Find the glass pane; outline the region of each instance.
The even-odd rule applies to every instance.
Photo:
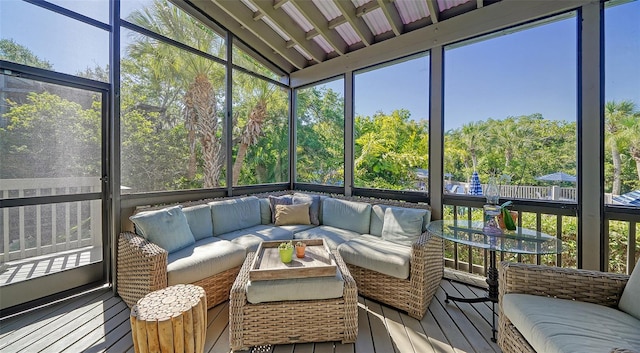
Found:
[[[53,204],[45,204],[1,209],[0,226],[3,241],[0,245],[0,251],[4,268],[0,273],[0,287],[14,283],[102,261],[102,213],[100,200],[74,202]]]
[[[0,74],[0,100],[5,103],[0,106],[0,178],[2,182],[0,188],[0,198],[7,198],[99,192],[102,168],[101,149],[101,124],[102,118],[101,97],[99,93]]]
[[[276,72],[268,68],[264,65],[256,58],[245,51],[237,47],[242,45],[235,40],[233,42],[234,44],[232,49],[233,51],[233,64],[240,66],[246,69],[277,81],[282,82],[286,84],[288,80],[286,74],[282,72]]]
[[[225,156],[223,127],[225,96],[225,67],[213,61],[187,52],[123,28],[122,35],[129,40],[129,44],[123,48],[121,93],[122,185],[123,192],[138,192],[220,187],[225,184]]]
[[[108,32],[22,1],[0,1],[0,59],[56,71],[73,75],[87,77],[108,82],[107,74],[109,49],[109,36]]]
[[[571,18],[563,17],[532,24],[507,32],[447,47],[445,54],[445,133],[444,152],[445,190],[450,193],[471,194],[471,176],[477,171],[483,191],[491,175],[499,176],[501,197],[521,199],[543,199],[576,202],[577,131],[576,100],[577,27],[574,13]]]
[[[296,167],[296,181],[302,182],[331,185],[344,185],[344,83],[343,78],[329,82],[323,83],[310,87],[297,90],[296,135],[296,150],[297,154]]]
[[[289,126],[288,122],[289,102],[287,89],[238,71],[233,72],[233,109],[234,123],[233,136],[234,146],[233,185],[245,185],[284,182],[289,180],[288,176]]]
[[[605,8],[605,96],[606,102],[604,111],[605,125],[605,203],[640,208],[640,64],[640,25],[640,1],[620,3],[615,1],[612,6]]]
[[[357,73],[354,79],[355,92],[354,181],[356,187],[426,191],[428,183],[428,162],[429,106],[428,102],[429,88],[429,56],[423,55],[414,58]]]
[[[109,0],[81,0],[83,1],[75,0],[48,0],[46,1],[94,19],[105,23],[109,23]]]
[[[121,11],[121,18],[127,21],[181,43],[217,57],[222,58],[226,57],[226,48],[224,38],[202,23],[166,0],[131,0],[122,2]],[[123,38],[122,46],[124,47],[130,44],[127,38]]]

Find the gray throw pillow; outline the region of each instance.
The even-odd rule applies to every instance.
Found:
[[[182,249],[195,243],[195,240],[180,205],[159,210],[143,212],[129,217],[136,227],[136,231],[146,239],[154,243],[170,253]]]
[[[384,221],[382,229],[382,237],[383,239],[397,244],[411,246],[413,242],[418,239],[422,232],[423,217],[427,211],[422,209],[396,208],[389,207],[385,211]]]
[[[310,195],[299,193],[295,193],[293,196],[293,204],[301,204],[308,203],[310,204],[309,209],[309,216],[311,224],[316,225],[320,224],[319,216],[320,212],[320,197],[316,195]]]
[[[276,210],[275,206],[278,205],[292,205],[293,203],[293,199],[291,195],[286,195],[277,197],[275,196],[271,196],[270,194],[269,198],[271,213],[271,222],[275,224],[275,214]]]

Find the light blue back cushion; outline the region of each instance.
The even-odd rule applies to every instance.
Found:
[[[640,259],[634,269],[624,289],[618,305],[619,309],[636,318],[640,320]]]
[[[180,206],[176,206],[154,211],[143,212],[132,216],[129,218],[136,225],[136,231],[146,239],[154,243],[170,253],[180,250],[195,243],[194,237],[190,229],[185,216]]]
[[[259,200],[260,204],[261,224],[265,225],[271,223],[271,212],[269,199],[265,198],[260,198]]]
[[[236,199],[210,202],[208,205],[210,206],[213,225],[213,232],[214,236],[237,230],[247,228],[261,224],[260,200],[256,197],[253,196]]]
[[[375,205],[372,207],[371,216],[370,230],[369,234],[377,236],[382,236],[382,230],[384,222],[385,210],[390,207],[395,208],[400,208],[398,207],[383,205]],[[431,210],[423,210],[427,212],[424,214],[422,226],[422,232],[426,231],[426,230],[430,223],[431,217]]]
[[[310,223],[314,225],[319,225],[320,223],[319,217],[320,209],[320,205],[321,201],[319,196],[314,195],[310,195],[299,193],[295,193],[293,196],[293,204],[297,204],[310,203],[309,210]]]
[[[382,237],[383,239],[397,244],[411,246],[414,241],[416,241],[422,232],[422,226],[426,210],[406,208],[389,207],[385,210],[384,223],[382,229]]]
[[[187,222],[196,241],[209,237],[213,237],[213,226],[211,217],[211,213],[209,205],[201,205],[183,208],[182,210],[187,220]]]
[[[322,203],[322,219],[324,225],[331,226],[352,231],[358,233],[365,234],[369,232],[370,223],[371,205],[367,203],[349,201],[332,198],[325,198]]]

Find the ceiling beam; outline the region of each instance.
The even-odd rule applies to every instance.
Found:
[[[378,3],[384,14],[391,26],[392,30],[397,37],[404,32],[404,25],[397,9],[393,4],[392,1],[384,0],[377,0]]]
[[[477,0],[477,8],[480,8],[484,6],[484,0]]]
[[[339,16],[333,19],[328,22],[328,28],[332,30],[333,30],[337,27],[343,24],[348,23],[347,19],[342,15]]]
[[[306,33],[295,20],[286,13],[282,9],[276,10],[271,1],[253,0],[247,0],[257,8],[266,16],[271,19],[273,23],[293,41],[309,54],[312,58],[318,62],[324,62],[327,53],[314,41],[306,39]]]
[[[530,22],[530,21],[566,12],[594,2],[593,0],[535,1],[503,0],[488,6],[453,17],[437,24],[414,30],[396,38],[380,42],[373,45],[304,69],[291,74],[291,86],[295,88],[304,85],[387,61],[426,51],[436,46],[442,46]]]
[[[374,43],[374,36],[369,28],[362,18],[356,16],[356,9],[351,1],[352,0],[334,0],[335,5],[340,11],[344,17],[350,24],[357,34],[362,42],[365,46],[369,46]]]
[[[439,20],[440,10],[438,5],[437,0],[426,0],[427,5],[429,10],[430,16],[433,24],[437,23]]]
[[[181,1],[176,3],[179,7],[205,23],[210,21],[198,11],[198,9],[212,18],[221,26],[225,29],[233,33],[236,37],[259,53],[271,63],[263,62],[266,66],[277,72],[281,70],[290,73],[306,65],[306,59],[296,52],[297,59],[288,59],[276,52],[266,43],[242,27],[237,20],[229,15],[215,3],[211,1],[202,1],[197,3],[197,9]],[[293,64],[292,60],[298,62],[300,66]],[[272,68],[273,64],[279,68]]]
[[[369,2],[357,7],[356,6],[355,14],[356,12],[356,17],[361,17],[368,13],[377,9],[380,8],[380,4],[377,2]]]
[[[280,55],[298,69],[302,69],[308,65],[307,59],[295,49],[287,48],[286,42],[271,28],[264,21],[254,21],[254,13],[240,1],[212,0],[215,2],[206,1],[200,2],[198,6],[209,13],[217,19],[223,17],[219,14],[223,12],[232,17],[240,25],[238,30],[225,26],[240,38],[244,38],[249,37],[254,38],[253,43],[257,39],[265,43],[268,48],[268,52],[274,52]],[[247,41],[248,44],[257,49],[253,44]],[[264,49],[259,51],[266,56]],[[247,31],[251,34],[244,35]]]
[[[281,2],[288,1],[313,25],[316,31],[326,39],[326,40],[332,47],[336,53],[343,55],[347,52],[348,46],[344,39],[335,31],[330,27],[325,17],[312,2],[307,0],[298,1],[281,0]]]

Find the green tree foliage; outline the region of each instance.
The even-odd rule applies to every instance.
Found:
[[[53,67],[49,62],[38,57],[26,47],[17,43],[11,39],[0,39],[0,59],[35,67],[46,69],[52,69]]]

